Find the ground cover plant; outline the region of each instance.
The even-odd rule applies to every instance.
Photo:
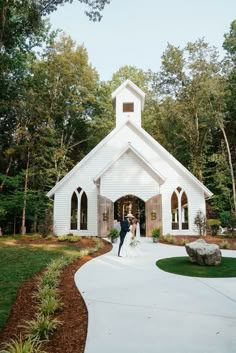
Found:
[[[230,277],[236,277],[236,258],[226,257],[222,257],[221,264],[216,266],[203,266],[196,264],[191,263],[188,256],[184,257],[176,257],[161,259],[156,262],[157,267],[164,271],[172,273],[186,276],[197,277],[219,278]]]
[[[161,243],[180,246],[184,246],[187,243],[193,242],[194,241],[200,238],[200,239],[204,239],[207,243],[217,244],[222,249],[236,250],[236,238],[234,237],[229,237],[229,235],[228,234],[219,236],[205,236],[201,237],[195,236],[172,236],[168,234],[160,237],[159,242]]]
[[[39,243],[36,247],[33,243],[28,244],[16,243],[21,240],[21,237],[14,238],[8,237],[3,237],[0,242],[0,269],[1,267],[0,276],[0,332],[5,324],[12,304],[16,298],[18,289],[21,284],[28,279],[45,268],[51,261],[65,254],[76,254],[81,248],[67,245],[56,243],[52,245],[40,245]],[[25,241],[29,240],[31,241],[35,238],[36,241],[40,237],[25,237]]]
[[[20,352],[30,352],[33,348],[32,352],[42,352],[41,343],[46,344],[46,351],[59,351],[65,347],[64,339],[69,340],[66,344],[68,352],[82,352],[85,343],[87,322],[87,313],[82,299],[74,283],[73,275],[81,265],[97,254],[108,251],[110,247],[99,239],[93,238],[82,237],[80,244],[65,246],[56,242],[60,249],[63,250],[63,255],[53,260],[41,274],[40,277],[36,276],[27,281],[21,286],[9,320],[0,337],[0,341],[3,342],[7,352],[15,353],[20,346]],[[69,323],[70,333],[63,335],[56,336],[58,330],[52,335],[59,325],[63,325],[62,331]],[[34,284],[34,290],[27,294],[28,283]],[[23,320],[24,325],[18,325],[28,310],[27,322]],[[44,247],[48,240],[42,239],[41,243],[35,245]],[[49,247],[55,248],[54,244],[55,238],[50,241]],[[67,319],[68,317],[72,318],[72,323]],[[80,334],[78,337],[78,327],[80,327]],[[11,343],[6,347],[5,342]],[[34,243],[39,239],[35,239]],[[73,327],[76,332],[74,334]],[[36,346],[38,342],[40,346]],[[31,311],[30,317],[29,310]]]

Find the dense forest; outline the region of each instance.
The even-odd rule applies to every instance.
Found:
[[[229,24],[229,31],[224,36],[223,48],[226,56],[220,60],[217,49],[203,39],[198,39],[182,48],[168,44],[163,54],[161,67],[158,72],[145,71],[133,66],[124,66],[114,73],[111,80],[104,82],[99,79],[99,73],[91,66],[85,46],[75,44],[69,36],[51,31],[48,15],[67,0],[50,1],[46,0],[30,1],[0,0],[0,185],[0,226],[4,233],[37,232],[47,233],[51,222],[52,204],[45,194],[104,137],[114,128],[114,115],[111,99],[111,92],[126,79],[130,79],[146,93],[146,101],[142,119],[144,128],[215,194],[207,203],[208,218],[220,218],[222,225],[235,218],[236,206],[235,181],[236,159],[236,20]],[[109,0],[79,1],[89,5],[87,14],[91,20],[100,20],[102,10]]]

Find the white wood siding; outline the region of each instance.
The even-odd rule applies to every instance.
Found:
[[[111,199],[113,202],[125,195],[134,195],[140,198],[144,201],[157,194],[159,194],[159,190],[160,190],[158,182],[150,174],[149,170],[146,170],[145,165],[131,152],[126,153],[118,160],[117,160],[101,179],[101,184],[100,191],[101,195],[105,196]]]
[[[86,192],[88,199],[88,230],[84,231],[72,232],[87,235],[97,235],[97,194],[98,190],[93,180],[129,143],[158,171],[166,178],[165,183],[159,187],[158,182],[150,175],[150,171],[146,170],[138,158],[130,154],[125,154],[101,177],[101,194],[106,197],[115,200],[127,194],[133,194],[145,200],[160,192],[162,196],[163,234],[196,234],[193,223],[198,209],[205,211],[205,202],[202,189],[195,183],[170,159],[154,144],[147,139],[130,124],[126,124],[91,157],[56,190],[55,194],[54,211],[55,234],[65,234],[70,232],[70,223],[71,197],[75,189],[80,187]],[[172,192],[179,186],[185,190],[188,198],[189,208],[189,230],[181,231],[171,231],[171,209],[170,205]]]
[[[137,93],[130,89],[131,88],[126,87],[119,93],[118,94],[116,98],[116,126],[119,126],[123,124],[125,120],[129,119],[135,123],[136,125],[141,126],[141,103],[140,98],[137,94]],[[134,112],[128,112],[124,113],[123,110],[123,103],[125,103],[126,102],[133,102],[134,104]]]

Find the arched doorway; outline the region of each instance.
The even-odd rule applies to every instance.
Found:
[[[145,236],[146,230],[145,206],[145,202],[141,199],[137,197],[134,195],[126,195],[122,197],[115,201],[114,206],[114,219],[117,220],[122,220],[128,213],[132,213],[138,220],[140,224],[140,228],[141,236]]]

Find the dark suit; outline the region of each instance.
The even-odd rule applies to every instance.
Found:
[[[118,253],[118,256],[120,256],[120,251],[122,246],[127,232],[129,232],[130,226],[127,218],[126,218],[122,221],[121,222],[121,226],[120,237],[120,241]]]

